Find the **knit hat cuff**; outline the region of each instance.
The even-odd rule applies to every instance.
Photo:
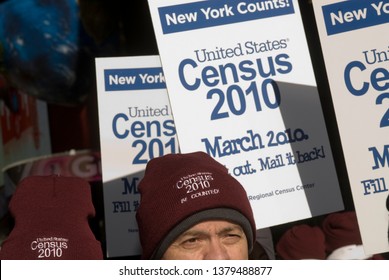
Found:
[[[199,212],[192,215],[182,221],[173,228],[172,229],[161,242],[152,255],[150,259],[161,259],[168,248],[179,236],[181,234],[193,226],[199,223],[204,221],[215,220],[220,220],[218,219],[229,221],[237,224],[241,226],[246,236],[248,244],[248,249],[250,253],[253,247],[253,241],[255,237],[253,235],[253,230],[249,221],[245,216],[238,211],[233,209],[225,208],[213,208],[215,209],[210,209]]]

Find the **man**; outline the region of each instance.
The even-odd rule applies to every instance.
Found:
[[[136,215],[139,228],[140,239],[143,251],[142,259],[248,259],[255,240],[256,229],[251,207],[244,189],[238,181],[229,174],[226,168],[204,152],[197,152],[186,154],[171,154],[151,160],[147,165],[144,177],[138,186],[141,196],[140,206]]]

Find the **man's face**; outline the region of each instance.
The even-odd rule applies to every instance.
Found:
[[[221,260],[248,260],[248,244],[246,236],[242,229],[239,225],[226,221],[218,220],[216,221],[208,221],[202,222],[194,226],[183,233],[168,247],[162,258],[166,260]]]

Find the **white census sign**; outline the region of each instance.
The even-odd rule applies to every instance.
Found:
[[[387,205],[389,182],[389,48],[388,40],[389,28],[389,1],[326,1],[313,1],[316,19],[329,81],[351,188],[359,226],[366,255],[389,251],[388,228],[389,222]]]
[[[141,254],[138,232],[138,228],[135,215],[140,202],[140,196],[138,190],[138,183],[142,179],[147,162],[152,158],[171,153],[176,153],[178,149],[176,133],[166,90],[165,80],[160,61],[159,56],[137,56],[130,57],[96,58],[96,66],[101,155],[107,250],[107,257],[115,257],[135,255]]]
[[[180,146],[182,152],[204,151],[226,166],[231,174],[245,187],[255,214],[257,226],[261,228],[342,210],[343,204],[310,58],[299,8],[297,1],[195,1],[149,0],[149,5]]]

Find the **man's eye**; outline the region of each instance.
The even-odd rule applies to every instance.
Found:
[[[192,238],[188,239],[184,242],[187,243],[194,243],[198,241],[198,239],[196,238]]]
[[[224,241],[224,242],[228,244],[232,244],[236,243],[240,241],[242,237],[240,234],[229,234],[225,236]]]
[[[193,248],[199,245],[200,240],[197,238],[190,238],[185,240],[181,243],[182,247],[183,247],[187,249]]]

